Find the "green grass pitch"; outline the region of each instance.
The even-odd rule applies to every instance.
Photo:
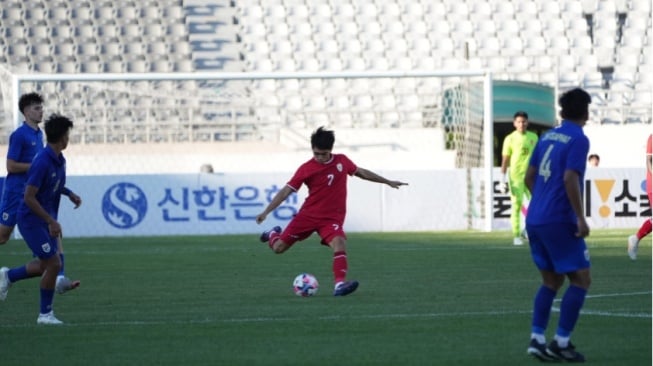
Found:
[[[3,366],[40,364],[57,365],[488,365],[517,365],[540,364],[525,353],[529,339],[532,299],[539,284],[539,276],[531,260],[527,246],[513,247],[508,233],[456,232],[426,233],[351,233],[348,242],[349,278],[361,281],[358,291],[340,299],[332,296],[331,252],[313,236],[282,255],[274,255],[255,235],[239,236],[65,239],[67,275],[83,282],[78,290],[55,298],[55,314],[66,323],[62,326],[37,326],[38,300],[38,279],[23,280],[10,288],[6,301],[0,303],[0,362]],[[572,340],[592,365],[651,365],[651,240],[645,239],[637,261],[630,261],[626,254],[627,230],[596,231],[588,239],[592,261],[593,283]],[[290,286],[297,273],[312,272],[321,283],[320,291],[312,298],[295,297]],[[12,241],[0,248],[0,266],[18,266],[31,258],[23,241]],[[554,311],[546,338],[551,339],[559,313]],[[559,306],[560,292],[554,306]]]

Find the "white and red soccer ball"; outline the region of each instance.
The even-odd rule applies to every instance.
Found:
[[[295,278],[293,282],[293,289],[294,293],[298,296],[305,297],[309,297],[314,295],[317,293],[319,286],[318,280],[312,274],[306,273],[302,273]]]

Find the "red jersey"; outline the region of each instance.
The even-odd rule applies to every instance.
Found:
[[[308,195],[300,210],[305,216],[316,218],[335,218],[342,223],[346,213],[347,187],[347,177],[354,174],[358,168],[345,154],[332,154],[332,158],[326,163],[321,163],[313,158],[301,165],[287,184],[292,189],[297,192],[303,184],[307,185],[309,191]]]

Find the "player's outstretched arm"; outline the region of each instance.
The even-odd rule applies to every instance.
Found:
[[[399,181],[389,180],[371,171],[364,168],[358,167],[354,175],[362,179],[370,181],[375,182],[386,184],[394,188],[398,188],[403,185],[407,185],[409,184]]]
[[[290,187],[286,185],[279,191],[276,194],[268,205],[265,210],[256,216],[256,220],[257,224],[262,223],[266,218],[269,213],[273,211],[282,203],[286,200],[286,198],[294,191]]]

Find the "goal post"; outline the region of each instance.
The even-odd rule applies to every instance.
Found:
[[[454,169],[465,169],[467,189],[467,228],[491,231],[493,219],[493,143],[492,76],[489,70],[480,70],[293,72],[228,72],[91,74],[10,74],[0,69],[0,86],[6,133],[21,122],[17,99],[22,93],[36,91],[44,94],[46,110],[69,114],[77,122],[71,138],[73,143],[88,146],[102,144],[194,144],[227,141],[256,141],[279,138],[279,129],[311,129],[323,125],[336,129],[377,129],[441,128],[444,132],[446,148],[456,154]],[[480,212],[474,213],[478,201],[482,201]],[[8,135],[2,137],[6,143]]]

